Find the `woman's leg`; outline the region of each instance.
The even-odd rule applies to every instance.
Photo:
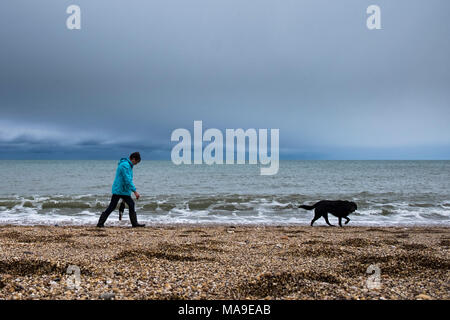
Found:
[[[103,227],[108,217],[112,211],[114,211],[120,198],[120,196],[119,195],[115,195],[113,194],[111,198],[111,199],[110,203],[108,207],[101,215],[98,222],[97,227]]]
[[[133,227],[141,226],[145,226],[144,225],[140,225],[137,220],[137,217],[135,209],[135,204],[131,196],[121,196],[121,197],[125,202],[128,206],[129,210],[129,215],[131,223]]]

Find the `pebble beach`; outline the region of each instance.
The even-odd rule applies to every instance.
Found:
[[[342,228],[295,226],[236,226],[218,225],[214,226],[190,225],[156,226],[135,229],[124,227],[108,227],[100,229],[92,226],[5,226],[0,226],[0,299],[362,299],[450,299],[450,277],[450,229],[446,227],[346,227]]]

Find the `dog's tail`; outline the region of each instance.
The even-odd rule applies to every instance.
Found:
[[[315,208],[315,205],[311,206],[305,205],[300,205],[299,208],[302,208],[307,210],[311,210]]]

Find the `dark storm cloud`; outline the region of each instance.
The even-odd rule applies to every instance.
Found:
[[[2,151],[2,158],[27,159],[35,159],[37,154],[39,158],[44,158],[53,157],[65,159],[106,159],[117,158],[129,154],[131,150],[139,150],[143,155],[157,159],[163,159],[170,151],[168,143],[160,143],[150,140],[146,142],[138,142],[135,138],[125,137],[112,138],[100,133],[91,132],[85,133],[83,132],[75,134],[66,128],[48,127],[37,126],[29,123],[24,126],[20,126],[14,123],[9,123],[4,121],[0,121],[0,148]]]
[[[168,158],[171,146],[170,135],[173,129],[183,127],[192,130],[193,120],[203,120],[204,127],[231,128],[280,128],[281,157],[290,158],[441,158],[450,157],[450,127],[447,122],[450,117],[450,30],[447,16],[450,9],[449,1],[376,0],[304,1],[232,1],[180,0],[158,1],[76,1],[82,11],[82,30],[70,31],[65,28],[66,8],[74,1],[6,1],[0,3],[0,97],[1,119],[6,123],[0,137],[3,157],[13,157],[20,153],[26,158],[29,150],[46,150],[50,157],[100,158],[115,157],[131,150],[145,149],[149,158]],[[365,25],[367,5],[376,3],[382,8],[382,30],[368,31]]]

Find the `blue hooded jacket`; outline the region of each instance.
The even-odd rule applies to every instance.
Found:
[[[121,195],[126,195],[130,196],[132,192],[137,191],[133,183],[133,165],[130,160],[126,158],[122,158],[119,162],[117,167],[115,179],[112,188],[112,194]]]

